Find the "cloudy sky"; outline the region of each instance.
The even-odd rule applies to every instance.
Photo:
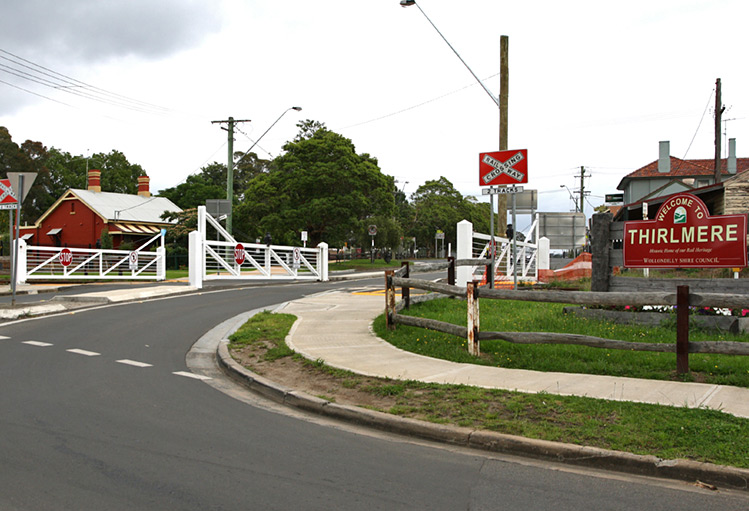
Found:
[[[401,8],[397,0],[5,0],[0,19],[0,125],[6,126],[17,143],[30,139],[79,155],[119,150],[151,176],[152,191],[174,186],[212,161],[226,162],[227,133],[211,120],[252,119],[239,125],[234,150],[246,150],[282,113],[287,112],[254,149],[262,157],[277,156],[297,132],[296,122],[313,118],[351,139],[359,152],[376,156],[384,173],[394,176],[409,195],[426,180],[445,176],[464,194],[479,195],[478,153],[498,150],[498,108],[416,7]],[[585,166],[588,213],[630,172],[658,158],[658,141],[669,140],[673,157],[713,158],[715,80],[721,77],[725,121],[721,131],[737,141],[738,156],[749,156],[749,70],[744,61],[748,45],[744,29],[749,10],[746,0],[633,0],[629,2],[573,1],[502,2],[495,0],[418,0],[422,9],[489,89],[498,95],[500,35],[509,35],[510,93],[509,147],[529,150],[529,189],[538,189],[540,211],[568,211],[574,207],[566,188],[579,189],[580,166]],[[285,111],[299,105],[304,111]]]

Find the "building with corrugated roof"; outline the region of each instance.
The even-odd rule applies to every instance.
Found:
[[[88,176],[88,189],[68,189],[33,225],[20,227],[20,235],[29,245],[88,248],[95,248],[100,246],[102,231],[107,230],[112,237],[113,247],[117,248],[124,243],[137,247],[149,240],[164,228],[174,223],[160,218],[164,212],[181,212],[182,210],[167,198],[152,196],[149,189],[149,179],[146,175],[138,178],[138,195],[106,192],[101,192],[100,179],[102,173],[98,170],[90,170]]]

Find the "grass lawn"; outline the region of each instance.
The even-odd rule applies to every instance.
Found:
[[[372,262],[368,259],[364,259],[344,260],[336,262],[334,259],[329,259],[329,272],[345,270],[368,271],[373,271],[389,269],[398,269],[401,265],[401,261],[393,260],[389,263],[380,258]]]
[[[377,335],[402,349],[436,358],[501,367],[559,372],[594,374],[664,380],[675,379],[676,357],[675,353],[663,353],[613,350],[567,345],[521,345],[498,340],[480,341],[481,356],[477,358],[467,353],[466,339],[434,331],[398,325],[396,331],[387,331],[383,315],[375,321],[374,328]],[[585,319],[562,313],[563,304],[480,299],[481,329],[486,331],[583,333],[590,336],[634,342],[658,342],[675,343],[675,318],[672,327],[645,327],[637,325],[619,325],[606,321]],[[749,357],[691,353],[689,357],[691,374],[678,378],[689,381],[749,387]],[[461,300],[439,299],[413,306],[406,314],[435,319],[462,325],[466,325],[466,302]],[[749,334],[736,335],[690,328],[690,341],[730,341],[749,342]]]
[[[304,369],[321,378],[337,377],[339,387],[388,397],[390,405],[380,411],[434,422],[488,430],[534,438],[653,455],[666,459],[682,458],[740,467],[749,468],[749,421],[713,410],[681,408],[546,394],[528,394],[458,385],[444,385],[371,378],[328,367],[318,361],[309,361],[294,353],[286,346],[284,339],[294,320],[293,316],[272,314],[265,312],[252,317],[231,339],[230,348],[241,348],[249,343],[263,342],[273,346],[264,357],[279,361],[283,359],[296,362],[288,370],[299,372]],[[441,347],[443,357],[465,362],[464,349],[452,343],[452,348]],[[415,337],[419,349],[439,342],[430,332],[425,336],[422,332]],[[326,398],[334,401],[335,395]]]

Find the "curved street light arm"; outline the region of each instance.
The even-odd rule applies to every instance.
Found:
[[[500,105],[499,98],[493,94],[471,69],[458,53],[439,30],[437,28],[431,20],[415,1],[408,1],[400,3],[404,7],[415,5],[429,22],[446,43],[472,75],[492,99],[498,108]]]

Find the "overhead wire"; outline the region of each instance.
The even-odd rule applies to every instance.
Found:
[[[58,72],[2,49],[0,49],[0,58],[19,67],[12,67],[5,64],[0,64],[3,71],[29,81],[51,88],[99,102],[131,110],[147,113],[169,113],[171,109],[139,100],[98,87],[89,84]]]

